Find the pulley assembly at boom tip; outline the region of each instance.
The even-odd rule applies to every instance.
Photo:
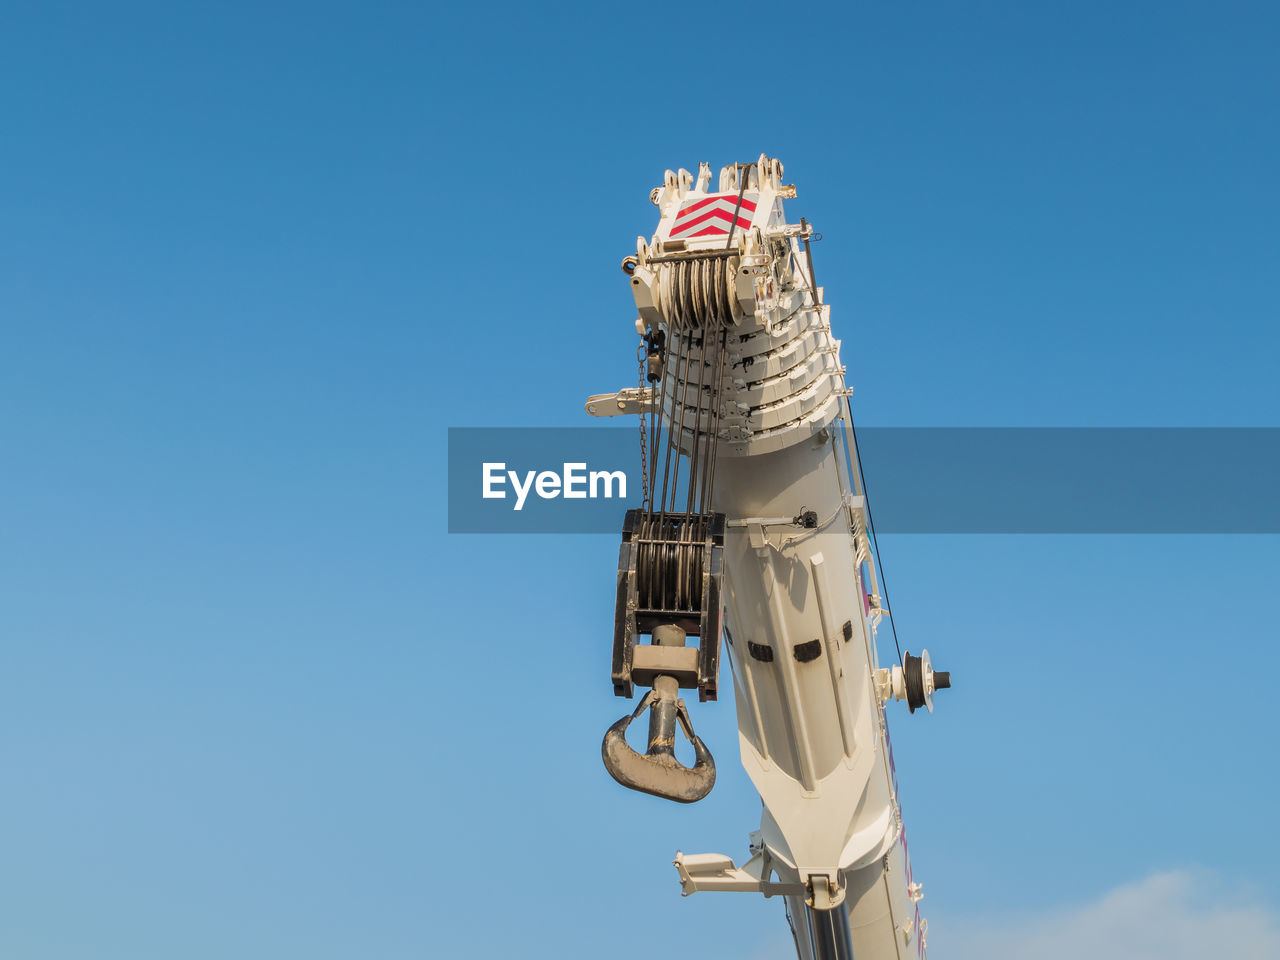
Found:
[[[685,804],[706,797],[716,781],[715,759],[694,728],[680,690],[697,690],[699,701],[717,700],[721,644],[734,674],[741,760],[765,808],[742,866],[723,854],[676,855],[682,891],[748,891],[785,898],[800,960],[895,960],[925,953],[927,924],[919,915],[920,885],[912,877],[885,714],[890,699],[932,712],[935,692],[950,687],[950,673],[934,670],[928,650],[881,669],[876,652],[876,628],[885,614],[871,520],[840,357],[823,291],[813,276],[810,223],[787,224],[782,200],[795,197],[779,161],[762,156],[755,163],[724,166],[714,190],[711,169],[669,171],[651,197],[661,214],[657,232],[621,262],[637,307],[637,386],[589,398],[586,410],[593,416],[639,415],[643,498],[625,517],[618,561],[611,678],[616,696],[632,698],[637,686],[648,688],[633,711],[610,725],[601,745],[602,762],[615,781],[630,789]],[[625,739],[632,722],[648,712],[647,748],[641,753]],[[693,747],[692,767],[675,757],[679,735]]]

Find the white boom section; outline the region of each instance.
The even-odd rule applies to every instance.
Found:
[[[782,201],[796,192],[781,183],[782,164],[762,156],[757,163],[724,167],[712,192],[710,170],[668,172],[653,196],[662,218],[651,241],[640,238],[629,271],[642,331],[695,326],[721,293],[733,300],[720,409],[713,509],[725,514],[725,648],[733,672],[742,761],[764,804],[760,830],[751,835],[750,860],[739,867],[723,854],[676,855],[683,891],[747,891],[786,896],[800,960],[816,960],[805,924],[806,908],[845,910],[856,960],[901,960],[925,955],[926,925],[919,915],[920,887],[912,879],[883,704],[901,685],[901,673],[880,669],[874,639],[883,611],[876,583],[839,349],[807,254],[808,226],[786,222]],[[636,411],[638,397],[593,397],[597,415]],[[687,277],[685,263],[730,249],[738,253]],[[676,403],[669,392],[662,405],[668,418]],[[614,399],[619,410],[597,411]]]
[[[763,800],[764,814],[755,847],[779,877],[801,886],[790,898],[790,916],[801,919],[806,898],[816,907],[841,905],[847,910],[855,958],[865,960],[925,955],[908,858],[883,704],[878,696],[875,628],[881,612],[861,565],[871,559],[862,537],[861,503],[841,469],[844,453],[841,433],[831,430],[795,447],[723,464],[716,505],[731,518],[725,546],[727,647],[733,672],[742,762]],[[718,878],[686,862],[681,876],[686,892],[718,889]],[[789,521],[805,508],[818,511],[817,528],[799,530]],[[800,957],[811,960],[806,936],[798,937]]]

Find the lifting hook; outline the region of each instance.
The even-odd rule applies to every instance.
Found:
[[[678,684],[674,677],[662,675],[655,678],[653,687],[644,697],[633,713],[620,719],[609,728],[602,743],[602,759],[607,770],[618,783],[631,789],[683,803],[694,803],[706,796],[714,786],[716,775],[714,760],[708,748],[694,732],[684,701],[677,698]],[[625,733],[631,722],[651,707],[648,751],[640,755],[626,742]],[[695,765],[687,768],[674,756],[675,730],[677,720],[695,750]]]

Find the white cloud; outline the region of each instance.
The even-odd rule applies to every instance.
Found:
[[[1208,873],[1184,870],[1151,875],[1142,881],[1113,889],[1096,901],[1078,907],[1056,909],[1033,915],[956,918],[933,923],[929,939],[929,952],[941,960],[1199,960],[1272,960],[1280,955],[1280,915],[1240,890],[1232,890]]]

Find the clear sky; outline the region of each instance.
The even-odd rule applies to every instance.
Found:
[[[1280,228],[1280,12],[1270,3],[548,5],[47,3],[7,5],[0,26],[0,954],[15,960],[200,960],[214,958],[654,957],[656,947],[750,960],[788,956],[781,906],[744,896],[678,897],[673,852],[743,852],[759,806],[739,765],[732,700],[696,707],[695,723],[720,760],[721,781],[707,802],[681,809],[619,789],[599,765],[599,737],[626,706],[611,696],[608,674],[616,537],[448,536],[444,445],[447,426],[583,424],[583,398],[633,382],[633,308],[617,264],[656,223],[647,195],[667,168],[780,156],[800,196],[788,205],[825,235],[814,251],[864,425],[1280,425]],[[1276,802],[1276,536],[886,536],[880,541],[904,647],[928,646],[956,683],[934,715],[890,714],[908,828],[934,958],[1073,957],[1102,937],[1096,957],[1274,957],[1280,902]]]

